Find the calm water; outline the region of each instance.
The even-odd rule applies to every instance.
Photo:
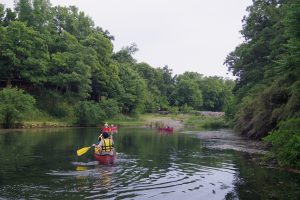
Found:
[[[76,157],[76,150],[82,147],[91,145],[96,142],[98,134],[97,129],[73,129],[30,130],[10,132],[0,131],[0,199],[173,199],[206,199],[211,200],[228,199],[284,199],[293,200],[300,199],[300,175],[280,170],[263,168],[250,161],[246,154],[234,151],[222,151],[203,148],[203,141],[184,133],[161,134],[153,130],[123,128],[114,136],[117,153],[117,162],[111,166],[100,165],[92,159],[92,149],[81,157]]]

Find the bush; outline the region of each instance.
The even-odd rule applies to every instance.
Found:
[[[195,115],[191,117],[186,121],[185,120],[185,125],[190,126],[191,126],[202,129],[217,129],[224,128],[228,127],[223,116],[221,117],[216,117],[197,115]]]
[[[276,130],[271,132],[268,136],[264,138],[264,141],[272,143],[272,147],[271,152],[268,156],[270,157],[270,156],[278,160],[279,164],[282,166],[288,167],[292,167],[300,169],[300,118],[293,118],[286,121],[282,121],[279,125],[279,128]]]
[[[185,103],[183,106],[182,105],[180,109],[182,113],[189,113],[192,109],[193,108],[189,106]]]
[[[105,117],[110,119],[114,117],[118,114],[120,113],[120,108],[118,106],[118,102],[116,100],[112,99],[103,99],[99,104],[101,108],[104,112],[105,113]]]
[[[67,94],[63,96],[58,93],[54,91],[50,91],[42,90],[40,94],[36,96],[37,100],[37,107],[41,110],[45,111],[55,118],[61,118],[72,117],[74,114],[73,107],[75,100],[72,101],[71,96],[70,98]]]
[[[218,118],[214,119],[215,118],[206,119],[203,124],[202,127],[208,129],[214,129],[227,128],[228,126],[225,121],[223,117],[222,118]]]
[[[4,128],[10,128],[14,127],[17,123],[21,123],[24,118],[26,112],[34,108],[35,100],[30,94],[25,94],[23,90],[16,88],[5,88],[0,91],[0,113],[1,121],[3,122]]]
[[[106,116],[100,105],[96,103],[88,101],[81,101],[75,108],[75,114],[77,119],[77,123],[80,125],[84,125],[87,126],[91,125],[94,126],[103,123],[106,117]]]

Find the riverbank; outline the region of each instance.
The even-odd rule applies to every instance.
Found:
[[[262,141],[258,141],[250,140],[244,137],[239,135],[232,130],[230,129],[221,129],[217,130],[213,130],[193,131],[187,131],[183,132],[186,134],[190,134],[202,140],[205,148],[224,150],[232,150],[249,153],[250,154],[260,154],[260,155],[264,154],[268,152],[268,148],[267,147]]]
[[[214,114],[212,111],[207,114],[203,113],[199,115],[180,114],[174,115],[170,114],[166,115],[158,114],[150,114],[140,115],[135,117],[125,116],[120,116],[115,119],[108,120],[109,125],[111,123],[115,124],[119,126],[132,126],[148,128],[155,128],[168,126],[173,127],[174,131],[181,132],[187,134],[191,134],[205,142],[204,143],[206,148],[225,150],[229,149],[244,152],[251,154],[265,154],[267,151],[267,149],[263,142],[250,140],[235,133],[229,129],[223,129],[207,130],[202,127],[208,124],[214,124],[223,120],[223,115],[219,113]],[[70,123],[58,122],[26,122],[20,126],[21,129],[34,128],[48,128],[71,127],[77,127],[79,126]]]
[[[205,129],[200,125],[206,124],[209,119],[213,125],[215,121],[223,120],[223,117],[218,113],[214,116],[211,111],[208,116],[201,115],[197,116],[193,115],[186,115],[182,114],[178,115],[143,115],[139,117],[138,124],[139,127],[150,128],[164,127],[167,126],[173,127],[174,131],[181,132],[185,134],[190,134],[204,141],[206,149],[207,148],[225,150],[232,150],[249,153],[250,154],[264,154],[268,152],[268,149],[265,144],[261,141],[250,140],[236,133],[230,129],[223,129],[225,128],[210,130]],[[122,125],[126,126],[130,125],[123,121]],[[131,120],[131,125],[133,124]]]
[[[174,131],[179,132],[184,134],[188,134],[201,140],[204,148],[223,150],[232,150],[240,152],[244,152],[250,155],[250,159],[254,160],[257,163],[269,167],[282,169],[296,173],[300,173],[300,171],[296,169],[284,168],[280,167],[278,163],[274,160],[268,161],[262,158],[269,152],[269,148],[262,141],[250,140],[236,133],[230,129],[219,128],[211,130],[202,128],[203,124],[207,124],[208,120],[212,125],[216,121],[223,120],[222,117],[214,116],[213,118],[204,116],[203,115],[199,116],[183,114],[175,115],[146,114],[135,117],[123,116],[120,118],[108,120],[109,123],[115,124],[121,127],[136,127],[151,128],[155,129],[159,127],[169,126],[174,128]],[[26,122],[21,128],[15,129],[4,129],[0,130],[2,132],[31,129],[56,128],[62,128],[75,127],[82,128],[77,125],[61,122]]]

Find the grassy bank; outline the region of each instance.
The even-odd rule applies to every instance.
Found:
[[[186,126],[190,126],[199,129],[212,129],[225,128],[229,127],[227,122],[225,121],[225,117],[223,116],[215,117],[217,116],[212,116],[194,115],[189,115],[184,122],[184,123]]]
[[[189,114],[171,114],[167,115],[157,114],[151,114],[131,115],[131,116],[119,114],[115,118],[104,120],[110,124],[115,124],[121,126],[135,126],[139,127],[143,126],[150,127],[167,126],[165,125],[174,126],[178,126],[178,122],[182,126],[192,127],[198,129],[214,129],[227,127],[227,123],[225,122],[224,117],[215,117],[199,115]],[[56,118],[45,113],[41,112],[34,111],[27,116],[23,123],[18,124],[18,128],[28,128],[51,127],[66,127],[79,126],[72,117]],[[99,122],[97,126],[101,126],[103,122]]]
[[[142,114],[144,115],[133,116],[129,116],[119,115],[117,118],[113,119],[113,122],[120,125],[125,126],[160,126],[171,125],[172,127],[172,124],[168,124],[166,123],[171,123],[172,119],[174,121],[180,122],[183,125],[188,127],[192,127],[198,129],[213,129],[224,128],[228,127],[228,125],[223,116],[219,117],[212,116],[208,116],[189,114],[176,114],[178,115],[172,114],[168,115],[154,114]]]

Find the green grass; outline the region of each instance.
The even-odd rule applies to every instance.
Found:
[[[170,118],[176,120],[182,121],[184,125],[195,128],[200,129],[216,129],[221,128],[228,127],[225,121],[224,117],[214,117],[202,116],[190,114],[172,114],[168,115],[154,114],[145,114],[128,116],[126,115],[120,114],[112,119],[105,120],[110,124],[115,124],[121,126],[143,126],[148,125],[153,122],[154,119],[162,119],[166,118],[166,119]],[[20,125],[27,128],[36,127],[61,127],[76,126],[75,122],[74,124],[75,119],[71,117],[57,118],[51,116],[45,112],[44,112],[38,110],[34,110],[27,114],[26,120]]]

